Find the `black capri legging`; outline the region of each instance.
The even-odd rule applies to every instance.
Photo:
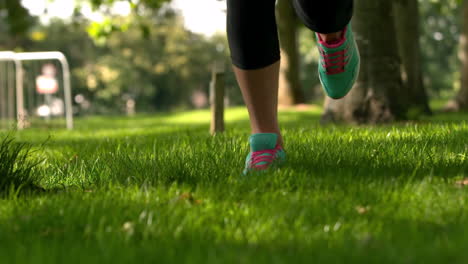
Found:
[[[227,0],[227,29],[232,61],[235,66],[245,70],[262,68],[272,64],[280,59],[280,53],[275,14],[275,8],[276,0]],[[307,27],[316,32],[321,33],[329,33],[338,32],[346,27],[351,19],[353,11],[353,0],[291,0],[299,17]]]

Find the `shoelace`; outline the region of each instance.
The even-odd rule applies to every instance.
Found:
[[[321,56],[322,56],[323,60],[322,65],[326,70],[327,75],[330,75],[342,73],[345,71],[345,68],[348,63],[348,48],[335,52],[327,54],[325,50],[321,47],[319,46]]]
[[[275,149],[258,151],[253,152],[251,156],[250,168],[259,169],[265,169],[273,162],[276,157],[276,153],[282,148],[280,146],[276,146]],[[258,164],[263,162],[266,164],[262,164],[260,165]]]

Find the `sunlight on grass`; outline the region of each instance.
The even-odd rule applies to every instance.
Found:
[[[197,110],[199,111],[194,111],[175,114],[171,116],[163,119],[166,122],[177,124],[208,124],[211,119],[211,114],[209,110]],[[245,120],[248,116],[246,107],[237,107],[235,108],[230,108],[226,109],[225,116],[225,122],[232,122],[241,120]]]

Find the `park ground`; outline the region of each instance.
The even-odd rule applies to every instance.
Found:
[[[281,115],[288,156],[288,163],[278,171],[245,177],[240,176],[247,151],[248,125],[244,108],[227,110],[227,132],[213,137],[208,134],[210,112],[204,111],[124,117],[95,117],[78,119],[74,131],[38,128],[13,133],[14,140],[32,145],[31,161],[41,161],[34,171],[35,180],[45,191],[27,192],[8,190],[0,199],[0,263],[414,263],[468,263],[468,181],[468,114],[440,114],[417,121],[378,126],[319,125],[321,109],[315,108],[304,111],[282,111]]]

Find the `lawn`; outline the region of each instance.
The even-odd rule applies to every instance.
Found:
[[[235,108],[227,112],[227,132],[211,137],[208,132],[210,114],[206,111],[139,116],[133,118],[115,117],[95,117],[77,120],[75,131],[35,129],[14,133],[15,141],[33,145],[32,161],[43,160],[34,171],[38,184],[48,191],[27,194],[10,190],[0,200],[0,263],[393,263],[468,263],[468,187],[459,183],[468,176],[468,119],[468,115],[438,115],[415,122],[383,126],[320,126],[319,121],[320,109],[303,112],[283,111],[281,116],[289,161],[279,171],[246,177],[240,176],[247,151],[248,124],[245,109]]]

